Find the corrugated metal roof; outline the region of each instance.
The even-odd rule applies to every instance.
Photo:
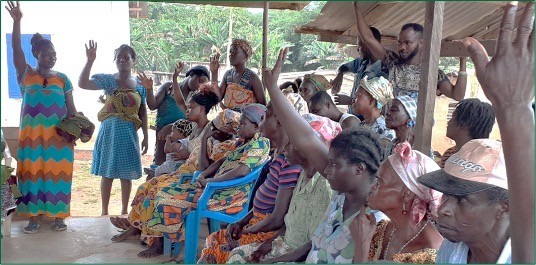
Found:
[[[480,39],[495,39],[503,11],[504,2],[481,2],[469,1],[467,2],[445,2],[443,29],[443,40],[451,40],[471,36]],[[375,2],[359,2],[360,8],[365,15],[365,20],[372,26],[378,28],[387,41],[396,39],[401,27],[405,24],[411,22],[424,24],[425,2],[407,2],[377,1]],[[304,25],[296,31],[300,33],[338,35],[357,37],[357,32],[353,2],[327,2],[318,16],[312,21]],[[518,9],[518,18],[522,12],[522,9]]]
[[[223,6],[234,7],[257,8],[263,8],[264,4],[264,1],[165,1],[168,2],[174,2],[187,4],[191,4],[200,5],[198,4],[206,5]],[[309,4],[309,1],[302,1],[298,2],[292,1],[276,1],[269,3],[269,9],[292,10],[300,11]]]

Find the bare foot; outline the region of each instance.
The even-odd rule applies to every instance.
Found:
[[[130,222],[129,224],[128,218],[124,217],[117,216],[114,216],[110,217],[110,222],[116,227],[120,229],[127,230],[130,226]]]
[[[163,253],[163,251],[162,240],[155,240],[155,241],[152,246],[149,247],[149,249],[142,251],[139,254],[138,252],[138,257],[143,258],[150,258],[162,255]]]
[[[103,212],[105,211],[101,212],[101,216],[107,216],[108,214],[108,212]]]
[[[111,240],[115,242],[121,242],[128,239],[136,239],[139,237],[140,231],[136,228],[132,226],[130,226],[127,230],[119,234],[112,237]]]

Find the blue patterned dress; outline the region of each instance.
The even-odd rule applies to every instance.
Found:
[[[139,140],[135,122],[126,120],[114,115],[111,115],[105,119],[101,123],[98,135],[95,144],[93,154],[93,161],[91,169],[92,174],[108,178],[132,180],[138,179],[142,176]],[[104,90],[107,97],[119,90],[113,74],[97,74],[92,76],[96,86]],[[146,104],[146,91],[139,83],[135,89],[141,98],[141,104]]]

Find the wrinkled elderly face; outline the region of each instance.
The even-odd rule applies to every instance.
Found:
[[[490,201],[485,191],[463,196],[456,196],[443,194],[442,203],[438,210],[437,229],[443,237],[454,243],[461,242],[472,242],[479,239],[484,235],[489,234],[493,229],[496,223],[497,218],[502,210],[502,204]]]
[[[386,127],[390,129],[395,129],[405,125],[411,120],[409,116],[402,103],[397,99],[393,99],[391,102],[389,109],[386,115],[385,122],[386,120]]]
[[[238,135],[243,139],[249,139],[253,138],[253,137],[258,130],[258,126],[254,123],[249,120],[246,116],[242,114],[240,117],[239,122],[239,126],[237,132]]]
[[[401,208],[402,199],[402,192],[405,186],[405,185],[400,178],[392,166],[389,160],[385,160],[380,166],[377,173],[378,177],[377,181],[375,185],[371,190],[368,199],[369,206],[373,209],[383,211]]]

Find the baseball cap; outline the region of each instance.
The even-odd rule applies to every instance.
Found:
[[[205,76],[208,78],[210,78],[209,69],[208,71],[207,67],[200,65],[198,65],[191,68],[186,72],[186,76],[195,75]]]
[[[455,154],[454,154],[446,161],[444,169],[439,170],[425,174],[418,178],[418,182],[428,187],[449,195],[462,196],[480,192],[495,187],[499,187],[508,190],[506,170],[501,142],[489,139],[476,139],[468,142]]]

